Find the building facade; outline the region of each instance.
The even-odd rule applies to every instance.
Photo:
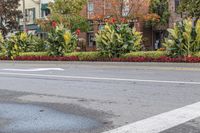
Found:
[[[24,30],[24,26],[23,26],[25,22],[25,27],[27,31],[32,32],[36,32],[40,30],[38,26],[36,25],[35,20],[41,18],[46,17],[50,12],[48,8],[48,3],[53,1],[51,0],[21,0],[20,3],[20,5],[19,10],[24,11],[23,7],[24,8],[25,6],[25,13],[23,13],[25,17],[25,19],[20,19],[20,29],[23,30]]]
[[[112,16],[113,15],[113,8],[114,8],[110,1],[111,0],[88,0],[87,6],[86,4],[81,12],[81,15],[85,17],[89,22],[91,26],[91,30],[85,33],[85,32],[80,34],[80,38],[84,39],[86,43],[86,50],[95,50],[96,48],[95,39],[95,33],[106,23],[102,22],[101,22],[99,18],[108,18]],[[21,30],[23,30],[23,26],[24,22],[26,25],[26,29],[30,32],[35,32],[39,31],[39,27],[35,24],[35,20],[39,18],[43,18],[47,16],[50,12],[48,8],[48,4],[49,2],[53,2],[53,0],[25,0],[25,11],[26,21],[21,20],[20,23]],[[135,26],[138,31],[142,32],[144,37],[144,41],[143,43],[145,47],[146,50],[152,50],[156,49],[155,43],[157,39],[157,33],[155,32],[150,28],[148,28],[144,26],[144,22],[139,19],[137,19],[137,21],[133,20],[133,25],[131,26]],[[176,10],[179,4],[179,0],[169,0],[169,10],[170,12],[169,27],[172,27],[174,23],[181,20],[181,15],[177,14]],[[121,13],[122,16],[126,16],[129,12],[130,8],[132,8],[129,4],[125,4],[127,5],[122,8],[124,9],[116,8],[114,11],[120,13]],[[144,14],[148,13],[148,6],[143,3],[140,5],[136,5],[141,8],[137,8],[131,13],[141,12]],[[23,0],[21,0],[19,9],[23,11]],[[124,2],[129,3],[130,1],[131,0],[127,0]],[[98,23],[94,23],[97,22],[98,20]]]
[[[173,27],[174,23],[175,23],[182,20],[182,16],[181,15],[177,13],[177,9],[180,3],[180,0],[169,0],[169,9],[170,13],[169,26],[170,28]]]
[[[131,14],[130,9],[135,8],[131,6],[136,3],[130,2],[131,3],[129,6],[129,0],[123,1],[125,2],[125,6],[121,9],[120,5],[113,5],[113,3],[111,3],[111,0],[88,0],[88,2],[86,6],[83,9],[81,13],[81,15],[86,17],[90,23],[92,28],[91,27],[91,31],[86,32],[88,33],[83,33],[82,32],[81,37],[86,39],[87,44],[86,48],[88,49],[86,50],[95,50],[96,46],[94,38],[97,31],[102,28],[105,23],[102,19],[107,19],[107,18],[119,16],[120,17],[125,17]],[[135,19],[129,21],[131,27],[135,26],[138,31],[143,32],[144,32],[143,22],[138,19],[136,22]],[[141,11],[144,14],[148,12],[148,7],[144,7],[146,6],[136,9]],[[132,11],[134,11],[133,9]]]

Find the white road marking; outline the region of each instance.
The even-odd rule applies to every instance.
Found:
[[[79,79],[95,80],[116,81],[120,81],[137,82],[145,82],[156,83],[160,83],[177,84],[187,84],[196,85],[200,85],[200,82],[196,82],[180,81],[176,81],[160,80],[148,80],[138,79],[122,78],[111,78],[113,77],[109,78],[97,77],[93,77],[77,76],[73,76],[57,75],[52,75],[38,74],[22,73],[14,73],[0,72],[0,75],[7,75],[24,76],[41,77],[57,78],[72,79],[77,79],[81,80]]]
[[[200,102],[199,102],[177,109],[164,113],[148,118],[134,123],[117,128],[116,129],[105,132],[103,133],[158,133],[171,128],[179,125],[189,121],[196,118],[200,117]]]
[[[13,71],[26,72],[31,72],[44,71],[62,71],[65,69],[59,68],[35,68],[31,69],[1,69],[4,71]]]

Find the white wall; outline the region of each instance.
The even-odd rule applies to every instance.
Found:
[[[34,2],[34,0],[25,0],[25,9],[28,9],[35,8],[35,17],[36,19],[40,17],[40,4],[38,2]],[[19,10],[23,11],[23,0],[20,0],[20,3]],[[32,24],[35,22],[31,21],[28,21],[27,24]],[[22,25],[22,20],[20,22]]]
[[[55,0],[41,0],[41,4],[52,2]]]

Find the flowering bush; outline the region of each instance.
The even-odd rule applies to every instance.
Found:
[[[63,25],[59,25],[55,27],[48,35],[48,40],[47,38],[48,46],[48,52],[50,56],[62,56],[65,54],[63,53],[69,52],[73,52],[77,47],[77,43],[78,39],[76,34],[75,33],[71,33],[71,31],[66,29]]]
[[[141,45],[142,36],[140,32],[137,32],[135,28],[131,29],[128,25],[129,24],[109,24],[107,23],[104,28],[104,29],[99,31],[96,35],[96,39],[97,47],[101,52],[102,53],[109,56],[110,57],[118,57],[123,54],[128,53],[132,51],[137,51],[141,49]]]

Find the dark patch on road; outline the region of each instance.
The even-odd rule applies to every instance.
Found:
[[[112,128],[112,122],[108,121],[108,118],[112,116],[101,111],[92,110],[88,109],[72,104],[67,104],[49,103],[31,102],[18,100],[18,97],[27,95],[31,95],[33,93],[13,92],[15,91],[0,90],[0,133],[67,133],[99,133],[108,129]],[[30,131],[23,129],[25,130],[20,130],[19,126],[21,125],[25,125],[14,119],[9,117],[10,113],[14,114],[15,110],[19,116],[22,116],[24,113],[24,118],[28,118],[26,113],[30,112],[25,110],[24,108],[25,113],[20,112],[23,111],[22,107],[23,108],[27,107],[31,109],[31,108],[37,110],[38,115],[44,114],[48,112],[49,109],[51,113],[53,112],[57,112],[56,115],[62,114],[64,116],[58,116],[61,118],[65,118],[65,116],[67,121],[67,116],[71,117],[78,118],[78,121],[80,121],[79,125],[82,126],[86,123],[86,128],[76,128],[76,130],[68,128],[68,129],[59,130],[55,128],[48,130],[44,129],[40,130],[30,130]],[[32,117],[33,121],[38,121],[39,117]],[[7,112],[7,116],[1,112]],[[48,118],[50,122],[51,121],[55,119]],[[31,129],[35,125],[37,127],[38,127],[36,122],[36,125],[34,123]],[[64,120],[60,123],[64,124]],[[12,106],[15,109],[11,109]],[[30,114],[28,115],[32,116],[34,115]],[[57,121],[58,122],[59,117]],[[33,113],[34,114],[37,112]],[[80,124],[82,123],[83,125]],[[54,124],[57,125],[59,124]],[[56,117],[55,120],[56,121]]]
[[[53,110],[49,108],[39,106],[24,104],[12,104],[2,103],[4,104],[0,104],[0,116],[5,122],[8,118],[10,120],[9,124],[5,125],[4,123],[2,127],[0,124],[0,132],[12,133],[13,132],[17,133],[33,131],[31,132],[37,132],[52,131],[56,132],[57,131],[78,131],[88,129],[97,128],[102,126],[103,125],[95,120],[89,118],[71,114],[68,114],[54,110]]]

